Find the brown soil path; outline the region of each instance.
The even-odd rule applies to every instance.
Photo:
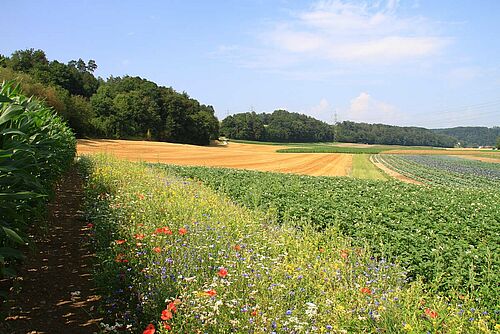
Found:
[[[407,183],[422,185],[423,185],[423,183],[416,180],[412,179],[393,170],[387,167],[387,166],[380,162],[375,161],[372,156],[371,158],[370,156],[370,161],[377,167],[380,169],[389,176],[401,181]]]
[[[11,293],[10,299],[6,304],[8,316],[0,324],[0,333],[14,334],[19,333],[91,333],[100,331],[98,325],[101,320],[93,316],[97,311],[97,304],[99,300],[91,278],[92,254],[88,243],[90,230],[82,215],[81,207],[83,198],[82,181],[75,168],[65,175],[56,187],[56,197],[49,206],[49,219],[46,234],[42,237],[34,236],[35,251],[29,254],[21,272],[20,291]]]
[[[467,159],[480,161],[485,162],[500,163],[500,155],[499,155],[495,157],[476,156],[468,155],[459,155],[458,157]]]

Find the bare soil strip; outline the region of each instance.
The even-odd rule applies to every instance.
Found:
[[[387,174],[388,175],[394,178],[403,182],[408,183],[414,184],[423,185],[423,183],[416,180],[412,179],[393,170],[389,168],[382,163],[374,161],[375,160],[371,158],[373,157],[370,157],[370,161],[377,167]]]
[[[236,168],[320,176],[345,176],[350,175],[352,167],[352,155],[335,153],[330,154],[318,153],[276,153],[275,151],[285,146],[244,144],[231,142],[227,145],[211,146],[199,146],[159,142],[112,140],[79,140],[77,145],[78,155],[103,152],[110,153],[120,158],[136,161],[156,162],[192,166],[204,166]]]
[[[496,157],[485,157],[481,156],[463,155],[458,155],[458,157],[467,159],[480,161],[485,162],[500,163],[500,156]]]
[[[0,325],[0,333],[90,333],[99,332],[98,325],[101,319],[93,316],[97,311],[98,296],[91,278],[92,254],[90,245],[86,242],[89,238],[90,229],[82,216],[81,208],[83,195],[81,179],[74,168],[57,185],[55,198],[49,206],[49,218],[46,235],[42,237],[35,236],[33,240],[35,244],[35,252],[29,254],[21,272],[20,292],[18,287],[11,294],[6,304],[8,316]]]

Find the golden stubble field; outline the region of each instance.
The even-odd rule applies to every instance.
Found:
[[[352,154],[292,153],[276,153],[276,149],[286,148],[283,146],[246,144],[230,142],[226,145],[210,146],[200,146],[160,142],[113,140],[78,140],[77,149],[79,155],[98,153],[102,152],[111,154],[119,158],[135,161],[157,162],[171,164],[193,166],[200,166],[223,167],[289,173],[318,176],[345,176],[350,175],[352,168]]]

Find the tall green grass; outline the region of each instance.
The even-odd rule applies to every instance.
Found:
[[[65,170],[74,159],[76,148],[76,141],[72,131],[52,109],[48,108],[41,102],[35,99],[24,96],[19,87],[12,82],[4,82],[0,87],[0,265],[0,276],[11,276],[15,274],[11,263],[23,257],[18,247],[26,243],[27,239],[24,234],[26,225],[33,222],[42,212],[55,181]]]

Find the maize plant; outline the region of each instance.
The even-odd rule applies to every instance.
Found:
[[[22,252],[18,249],[27,242],[24,231],[26,226],[42,213],[55,181],[69,166],[74,158],[76,150],[76,140],[72,131],[54,111],[35,98],[29,98],[23,95],[19,86],[11,82],[3,82],[0,88],[0,277],[13,276],[15,272],[12,267],[13,262],[22,258]]]

